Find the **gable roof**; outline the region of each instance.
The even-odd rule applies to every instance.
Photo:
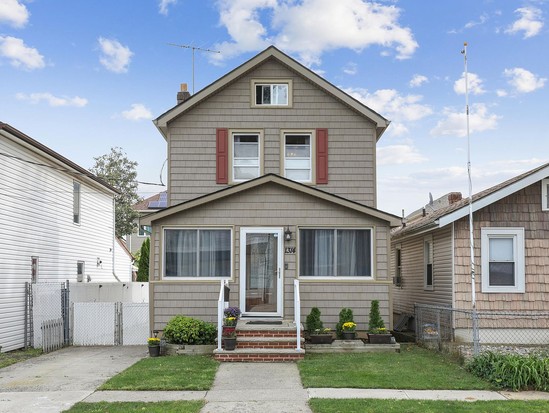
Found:
[[[96,186],[99,185],[110,192],[119,193],[118,190],[97,176],[44,145],[10,125],[1,121],[0,122],[0,135],[4,136],[39,154],[60,166],[59,170],[63,172],[81,177],[92,181]],[[49,167],[51,165],[45,165]]]
[[[472,205],[473,213],[545,178],[549,177],[549,162],[534,169],[517,176],[478,193],[472,196]],[[404,227],[400,227],[395,230],[392,235],[396,237],[407,235],[430,230],[436,228],[441,228],[469,214],[469,198],[465,198],[446,207],[441,208],[418,219],[408,223]]]
[[[354,110],[371,120],[376,126],[376,140],[378,140],[389,125],[389,121],[379,114],[344,92],[303,65],[279,50],[275,46],[271,46],[266,49],[214,82],[204,88],[183,102],[177,105],[166,112],[153,121],[163,136],[167,139],[167,126],[170,121],[181,115],[230,84],[269,59],[274,59],[286,66]]]
[[[132,205],[132,209],[139,212],[150,212],[153,210],[163,209],[160,207],[153,206],[161,201],[162,196],[164,199],[167,193],[168,192],[165,191],[158,193],[142,200]]]
[[[401,219],[400,217],[364,205],[333,194],[328,193],[310,186],[299,183],[274,174],[267,174],[251,180],[184,202],[145,216],[140,219],[142,224],[149,225],[158,220],[208,203],[217,200],[270,183],[274,183],[339,205],[376,218],[389,222],[390,227],[400,225]]]

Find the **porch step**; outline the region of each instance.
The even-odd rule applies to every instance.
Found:
[[[302,325],[300,327],[300,343],[301,349],[297,351],[297,330],[295,322],[290,320],[279,320],[275,323],[270,320],[245,320],[239,320],[236,327],[237,341],[237,347],[234,351],[218,350],[214,350],[214,359],[225,362],[289,362],[303,359],[305,352],[303,348],[305,340],[301,337]]]

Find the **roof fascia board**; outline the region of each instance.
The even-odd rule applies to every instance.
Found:
[[[525,177],[519,181],[513,183],[487,196],[472,202],[473,209],[473,213],[516,192],[545,178],[546,178],[549,172],[549,166]],[[466,204],[465,206],[459,209],[439,218],[439,226],[442,227],[459,219],[465,216],[469,213],[469,204]]]

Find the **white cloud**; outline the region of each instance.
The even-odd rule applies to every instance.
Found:
[[[356,75],[358,72],[358,68],[357,64],[353,62],[349,62],[343,69],[343,71],[345,74],[352,75]]]
[[[0,3],[0,23],[5,22],[16,28],[24,27],[27,23],[29,18],[29,13],[25,5],[17,0],[2,0]]]
[[[530,6],[532,7],[525,7],[516,9],[515,13],[519,14],[521,17],[517,20],[504,31],[510,34],[515,34],[520,32],[524,32],[523,38],[527,38],[532,37],[538,34],[541,30],[544,24],[542,16],[542,12],[540,9]]]
[[[393,145],[381,147],[377,147],[377,165],[406,164],[415,164],[427,161],[427,158],[420,154],[416,148],[410,145],[403,144],[401,145]]]
[[[415,74],[409,83],[409,86],[413,88],[416,87],[420,87],[423,83],[427,83],[429,80],[426,76],[417,74]]]
[[[464,28],[467,29],[473,28],[473,27],[484,24],[488,19],[488,15],[484,14],[480,16],[478,21],[476,21],[472,20],[465,24]]]
[[[45,67],[44,57],[39,53],[37,49],[27,46],[22,39],[6,36],[0,36],[0,56],[9,59],[11,65],[17,68],[21,68],[28,70],[40,69]]]
[[[329,0],[218,0],[217,5],[220,15],[220,24],[225,26],[232,40],[214,46],[223,53],[211,57],[215,60],[225,60],[245,52],[255,52],[273,43],[286,52],[297,54],[303,63],[308,66],[320,64],[322,54],[326,51],[344,47],[360,51],[370,46],[375,45],[394,51],[396,59],[406,59],[411,57],[418,46],[410,29],[399,25],[400,9],[392,5],[386,5],[358,0],[337,1]]]
[[[168,6],[171,5],[175,5],[177,2],[177,0],[160,0],[159,3],[159,13],[164,15],[168,15]]]
[[[153,118],[152,112],[142,104],[132,104],[130,109],[122,112],[122,117],[128,120],[136,121],[143,120],[149,120]]]
[[[474,95],[478,95],[482,94],[486,92],[483,88],[483,79],[479,78],[477,74],[473,73],[468,73],[468,85],[469,93]],[[459,95],[465,94],[465,73],[463,73],[461,78],[454,82],[454,91]]]
[[[87,99],[76,96],[71,98],[71,97],[64,96],[58,97],[46,92],[47,93],[34,93],[28,94],[20,93],[16,94],[16,98],[19,100],[27,101],[33,104],[37,104],[44,101],[48,104],[53,107],[61,107],[66,106],[79,107],[83,107],[87,105],[88,101]]]
[[[467,135],[466,122],[466,114],[463,112],[457,112],[446,107],[443,112],[445,118],[439,121],[435,127],[429,132],[433,136],[451,136],[464,137]],[[470,107],[469,124],[470,133],[481,132],[483,131],[496,129],[498,124],[499,116],[489,113],[487,106],[484,104],[478,103],[480,104],[475,104]]]
[[[508,95],[507,91],[506,91],[502,89],[498,89],[497,91],[496,89],[496,93],[498,97],[504,97]]]
[[[531,72],[525,69],[516,67],[518,68],[506,69],[504,71],[504,76],[509,78],[508,82],[514,89],[518,93],[529,93],[541,88],[543,88],[547,79],[545,78],[541,78],[537,76]]]
[[[108,39],[101,37],[98,40],[101,51],[103,54],[100,58],[100,62],[107,70],[117,73],[123,73],[127,72],[133,52],[128,47],[124,46],[115,39]]]

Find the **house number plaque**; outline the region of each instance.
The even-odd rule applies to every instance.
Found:
[[[296,248],[294,247],[285,247],[285,254],[295,254]]]

